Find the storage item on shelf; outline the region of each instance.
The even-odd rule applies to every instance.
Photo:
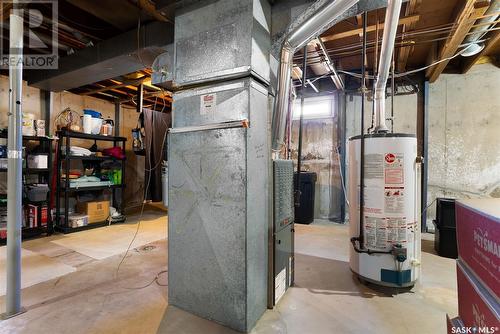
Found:
[[[39,219],[40,225],[38,226],[46,227],[48,222],[49,217],[48,214],[48,205],[44,204],[40,206],[39,207],[39,213],[40,221]]]
[[[49,188],[47,184],[31,184],[26,186],[26,196],[29,200],[33,202],[37,202],[46,201],[47,199],[47,195],[49,191]]]
[[[125,159],[125,155],[122,148],[117,146],[114,147],[105,149],[102,151],[103,155],[113,157],[119,159]]]
[[[6,158],[0,158],[0,169],[7,169],[8,165],[8,159]]]
[[[34,120],[35,122],[35,117],[33,114],[29,113],[23,113],[22,120],[22,134],[26,136],[34,136],[35,134],[35,127]]]
[[[104,120],[103,123],[102,131],[102,135],[109,136],[113,136],[114,122],[113,120],[108,118],[109,119]]]
[[[103,120],[100,118],[92,118],[91,121],[92,125],[91,129],[91,133],[95,135],[100,134],[101,130],[102,122]]]
[[[66,109],[62,111],[59,115],[56,116],[55,121],[54,120],[57,130],[66,129],[73,131],[80,131],[80,117],[81,117],[79,113],[70,109],[71,108],[66,108]]]
[[[26,219],[25,223],[26,223],[25,227],[32,228],[37,227],[38,225],[38,208],[37,206],[32,204],[28,204],[25,208],[26,212]]]
[[[84,115],[89,115],[93,118],[101,118],[102,116],[103,115],[99,112],[91,109],[84,109],[83,112],[84,110]]]
[[[83,176],[76,179],[71,179],[70,182],[70,188],[90,187],[101,186],[109,186],[114,184],[110,181],[101,181],[101,179],[95,176]]]
[[[70,154],[76,156],[91,156],[92,154],[92,152],[88,149],[82,147],[76,146],[70,146]],[[61,150],[64,154],[66,151],[66,146],[62,146],[61,149]]]
[[[7,158],[7,152],[8,150],[7,145],[0,145],[0,158]]]
[[[38,136],[45,136],[45,131],[46,129],[45,124],[45,120],[36,120],[34,121],[35,129],[35,135]]]
[[[87,226],[89,223],[89,217],[88,215],[80,214],[69,214],[68,219],[68,225],[73,228],[78,227]]]
[[[84,114],[86,115],[83,115],[82,124],[83,128],[83,132],[87,134],[91,134],[92,130],[92,116],[88,114]]]
[[[88,216],[88,223],[95,223],[102,222],[108,219],[110,212],[110,200],[105,200],[103,201],[81,202],[77,203],[77,211]]]
[[[48,167],[48,154],[29,154],[27,157],[27,166],[28,168],[39,169],[47,169]]]

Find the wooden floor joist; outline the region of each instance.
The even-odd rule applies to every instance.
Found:
[[[433,63],[437,61],[449,58],[456,54],[461,44],[464,40],[467,34],[475,23],[476,19],[483,15],[490,5],[490,1],[480,0],[467,0],[462,6],[457,15],[455,21],[455,29],[452,31],[439,50],[437,58],[432,58],[429,64]],[[427,69],[426,76],[431,83],[436,81],[439,76],[446,67],[450,60],[445,60]]]
[[[408,58],[414,46],[408,45],[410,46],[401,47],[399,50],[399,54],[397,58],[397,71],[401,72],[405,71]],[[406,17],[416,15],[421,4],[422,0],[411,0],[406,4],[405,15]],[[418,21],[414,21],[403,25],[402,30],[402,34],[401,41],[405,41],[405,33],[414,30]]]
[[[363,30],[361,27],[354,29],[325,36],[322,36],[321,39],[323,42],[327,42],[341,39],[358,35],[362,34]],[[413,22],[417,22],[421,16],[417,15],[412,15],[410,16],[404,17],[399,20],[399,25],[409,24]],[[372,32],[376,30],[377,26],[376,24],[367,27],[367,32]]]

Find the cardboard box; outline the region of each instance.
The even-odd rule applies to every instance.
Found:
[[[40,169],[44,169],[48,168],[48,155],[46,154],[39,154],[35,155],[28,155],[27,160],[27,167],[30,168]]]
[[[500,199],[474,199],[457,201],[455,210],[456,211],[457,238],[459,259],[464,262],[486,289],[498,299],[500,296]]]
[[[27,218],[28,222],[27,223],[27,227],[32,228],[37,227],[38,221],[38,207],[35,205],[29,204],[27,207]]]
[[[40,207],[40,226],[44,226],[43,227],[47,226],[48,218],[48,207],[47,205],[43,205],[41,206]]]
[[[81,202],[77,203],[77,209],[79,213],[83,214],[88,216],[88,222],[93,223],[104,222],[109,216],[109,212],[110,202],[107,200],[105,201]]]
[[[500,305],[497,299],[490,294],[475,278],[473,273],[458,259],[457,266],[458,300],[459,315],[465,327],[494,328],[500,328]]]

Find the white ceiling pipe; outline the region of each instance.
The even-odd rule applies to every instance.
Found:
[[[386,12],[379,65],[379,71],[376,79],[374,99],[375,111],[375,132],[389,132],[385,122],[385,103],[386,95],[385,93],[387,80],[388,80],[394,47],[395,39],[397,31],[402,2],[402,0],[389,0]]]
[[[465,51],[461,53],[462,56],[467,57],[472,56],[480,52],[484,49],[485,45],[484,43],[478,41],[496,24],[492,22],[495,22],[500,15],[494,15],[500,12],[500,0],[494,0],[490,5],[488,9],[485,13],[485,17],[476,21],[474,25],[482,25],[478,27],[472,28],[471,32],[475,32],[470,35],[464,40],[463,44],[470,44]],[[492,23],[489,26],[488,23]]]
[[[290,79],[293,62],[293,55],[296,50],[304,46],[311,40],[323,32],[328,25],[357,3],[360,0],[337,0],[328,3],[316,11],[313,15],[285,37],[282,47],[278,72],[278,76],[277,95],[274,109],[272,131],[272,148],[275,152],[279,151],[284,141],[285,127],[288,110],[290,90]]]

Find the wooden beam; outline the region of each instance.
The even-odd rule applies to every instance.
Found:
[[[105,86],[98,89],[92,90],[82,93],[79,94],[82,95],[92,95],[98,93],[125,87],[132,86],[136,86],[140,84],[144,79],[143,79],[138,80],[129,82],[119,83],[109,86]]]
[[[323,42],[327,42],[341,39],[362,34],[363,30],[362,28],[357,28],[355,29],[354,29],[325,36],[322,36],[321,39]],[[421,17],[418,15],[414,15],[410,16],[404,17],[399,20],[399,25],[410,24],[410,23],[418,21]],[[376,24],[367,27],[367,32],[372,32],[376,30],[377,26]]]
[[[454,28],[438,52],[438,57],[431,60],[431,62],[435,62],[437,60],[443,60],[451,57],[455,55],[460,45],[464,40],[477,18],[483,15],[489,6],[490,1],[478,0],[467,0],[463,5],[457,15],[455,21]],[[431,83],[436,81],[439,76],[443,71],[449,62],[449,60],[445,60],[429,68],[426,72],[426,76]]]
[[[500,47],[500,29],[490,33],[489,39],[485,43],[485,48],[479,53],[473,56],[465,58],[462,64],[461,73],[467,73],[470,69],[482,56],[487,55],[493,50],[497,47]]]
[[[404,46],[399,49],[399,54],[397,58],[397,71],[401,72],[405,71],[408,58],[414,47],[410,45],[408,46]],[[423,0],[410,0],[406,6],[405,12],[405,16],[409,16],[417,14],[422,1]],[[408,24],[404,24],[402,28],[402,32],[401,41],[404,42],[405,38],[405,33],[413,30],[416,28],[417,20]]]

